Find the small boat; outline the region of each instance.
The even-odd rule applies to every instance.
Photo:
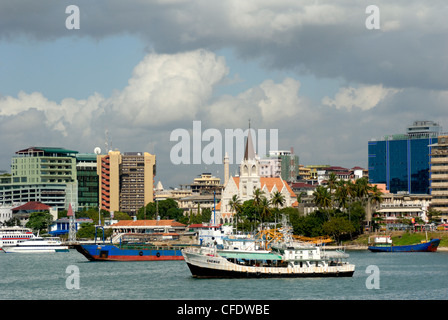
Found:
[[[182,252],[181,251],[186,245],[153,244],[145,240],[145,235],[133,234],[124,234],[120,239],[120,243],[116,244],[112,243],[92,244],[75,244],[74,247],[77,251],[83,255],[90,261],[153,261],[176,260],[183,260]]]
[[[4,245],[2,248],[3,251],[7,253],[47,253],[64,252],[68,252],[69,250],[68,246],[63,245],[59,238],[50,237],[46,238],[37,236],[27,240],[17,243],[13,245]]]
[[[407,245],[394,245],[390,236],[378,236],[374,238],[374,243],[368,246],[368,250],[372,252],[436,252],[438,247],[440,243],[440,239],[436,239],[424,240],[419,243]]]

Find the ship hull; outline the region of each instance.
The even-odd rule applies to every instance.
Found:
[[[65,246],[58,247],[56,248],[52,247],[32,248],[34,247],[29,248],[23,247],[11,247],[5,246],[1,249],[6,253],[52,253],[65,252],[69,252],[69,248]]]
[[[428,242],[424,243],[416,244],[412,245],[388,246],[369,246],[368,249],[372,252],[436,252],[438,247],[440,243],[440,239],[433,239]]]
[[[202,278],[309,278],[316,277],[314,278],[327,277],[352,277],[354,273],[354,270],[347,271],[331,272],[318,272],[296,273],[281,272],[277,273],[251,272],[244,272],[232,270],[212,269],[214,268],[201,267],[194,265],[188,262],[187,264],[193,277],[201,279]]]
[[[98,245],[76,245],[73,247],[90,261],[159,261],[180,260],[184,259],[181,252],[181,249],[165,249],[155,248],[153,247],[133,249],[123,249],[113,245]]]

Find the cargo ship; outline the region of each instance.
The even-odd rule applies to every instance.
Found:
[[[424,240],[420,243],[413,244],[407,245],[394,245],[390,236],[380,236],[374,238],[374,243],[368,246],[368,250],[372,252],[436,252],[438,247],[440,243],[440,239],[436,239]]]
[[[177,245],[163,244],[156,244],[145,241],[145,235],[140,235],[133,234],[127,236],[123,235],[118,244],[109,243],[81,244],[75,244],[73,247],[90,261],[150,261],[183,260],[182,249],[190,245],[175,244]]]

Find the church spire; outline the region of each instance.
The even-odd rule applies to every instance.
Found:
[[[255,157],[255,153],[252,139],[251,135],[250,124],[250,118],[249,121],[249,125],[248,134],[246,142],[244,157],[244,160],[254,159]]]

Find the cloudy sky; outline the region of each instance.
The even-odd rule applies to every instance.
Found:
[[[278,148],[287,150],[293,147],[302,164],[328,164],[349,167],[358,166],[367,167],[367,143],[369,139],[405,131],[406,126],[417,120],[436,120],[448,131],[448,5],[447,1],[404,1],[292,0],[145,0],[49,1],[16,0],[0,2],[0,170],[10,171],[11,158],[15,151],[32,146],[57,146],[91,153],[97,145],[105,151],[106,131],[110,147],[123,151],[146,151],[157,155],[157,181],[161,180],[165,187],[189,183],[201,172],[210,172],[222,178],[223,165],[174,165],[169,154],[176,142],[170,141],[171,132],[180,128],[192,133],[193,121],[201,121],[202,131],[213,128],[224,134],[225,129],[247,129],[249,118],[254,129],[278,129]],[[367,29],[366,22],[372,15],[365,10],[372,3],[379,9],[379,29]],[[74,17],[65,10],[70,4],[79,7],[79,29],[67,29],[66,20]],[[203,141],[202,149],[210,142]]]

